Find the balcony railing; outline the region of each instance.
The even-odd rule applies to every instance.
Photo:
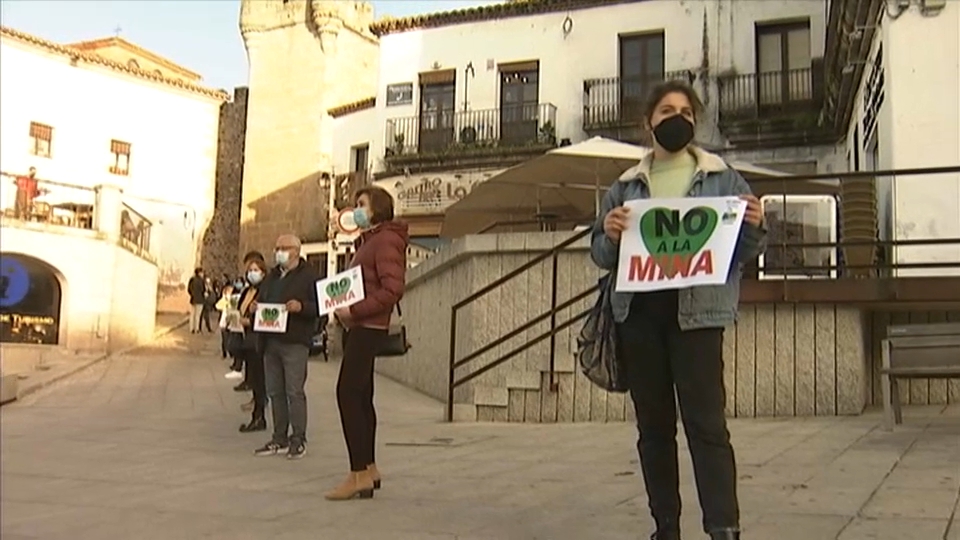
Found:
[[[3,172],[0,191],[0,201],[3,218],[86,229],[92,229],[95,197],[95,192],[90,188],[51,181],[32,178],[27,175],[20,175]]]
[[[652,89],[658,84],[666,80],[681,80],[691,84],[695,79],[695,73],[689,69],[642,77],[613,77],[590,79],[583,81],[583,126],[585,130],[636,125],[641,125],[643,107]]]
[[[152,222],[144,216],[125,203],[123,203],[120,218],[121,245],[135,254],[142,255],[149,253]]]
[[[470,149],[504,147],[520,147],[556,144],[556,107],[548,103],[532,103],[506,106],[502,108],[464,111],[437,111],[425,112],[418,116],[394,118],[386,121],[386,158],[403,155],[417,155],[453,153]]]
[[[719,76],[717,80],[719,97],[719,118],[721,122],[728,121],[767,119],[793,115],[806,112],[817,112],[822,101],[822,83],[816,69],[808,68],[783,71]]]

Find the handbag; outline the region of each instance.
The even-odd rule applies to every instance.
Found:
[[[258,350],[259,340],[255,332],[249,329],[243,332],[229,332],[227,346],[227,351],[230,355],[235,357],[241,354],[246,353],[254,352]]]
[[[402,310],[399,303],[396,306],[396,317],[391,316],[391,320],[388,329],[388,334],[380,353],[379,356],[404,356],[411,346],[407,340],[407,335],[405,326],[402,321]]]
[[[609,392],[624,393],[628,390],[624,366],[617,353],[617,328],[612,309],[612,298],[614,281],[608,273],[599,280],[599,296],[596,303],[591,310],[577,338],[578,349],[577,356],[582,372],[592,383]]]

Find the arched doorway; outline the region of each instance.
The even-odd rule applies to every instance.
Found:
[[[36,258],[20,254],[0,253],[0,342],[54,345],[58,344],[62,294],[61,285],[56,270],[46,263]]]

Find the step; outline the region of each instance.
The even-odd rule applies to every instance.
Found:
[[[455,403],[453,409],[453,422],[477,422],[477,407],[473,404],[459,404]]]
[[[15,374],[4,374],[0,376],[0,405],[17,399],[18,387],[18,376]]]

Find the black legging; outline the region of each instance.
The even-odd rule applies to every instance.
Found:
[[[343,432],[349,455],[351,470],[355,472],[366,470],[367,466],[375,462],[375,444],[377,419],[373,401],[374,387],[374,363],[376,355],[381,349],[388,332],[384,329],[355,328],[345,332],[344,343],[344,351],[337,384],[337,398]]]
[[[263,417],[267,400],[263,356],[262,351],[252,350],[246,350],[241,353],[243,361],[246,367],[246,374],[245,381],[252,389],[254,401],[254,406],[253,417],[258,418]]]

